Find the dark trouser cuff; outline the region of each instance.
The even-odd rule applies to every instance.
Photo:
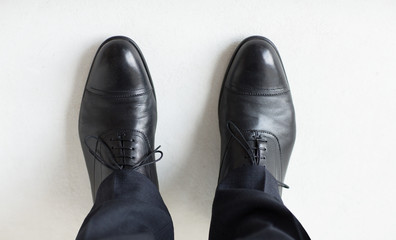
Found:
[[[217,188],[213,205],[211,226],[209,239],[213,240],[244,239],[242,240],[263,239],[271,239],[275,240],[284,239],[310,239],[302,226],[289,210],[284,206],[279,195],[278,188],[278,184],[274,177],[264,167],[256,166],[250,166],[234,170],[230,172]]]
[[[99,240],[110,239],[114,240],[133,239],[173,239],[173,226],[171,217],[164,203],[156,186],[145,176],[133,170],[117,170],[110,175],[103,181],[98,190],[97,196],[93,207],[83,223],[76,239],[78,240],[82,239],[86,240],[91,239]]]

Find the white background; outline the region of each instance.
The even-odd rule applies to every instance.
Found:
[[[146,57],[156,89],[159,115],[156,143],[162,145],[165,156],[158,166],[161,192],[174,220],[176,239],[207,239],[212,201],[218,173],[220,144],[217,121],[217,103],[222,79],[232,53],[239,42],[250,35],[263,35],[272,40],[280,51],[290,83],[297,115],[297,139],[285,182],[292,188],[284,191],[284,202],[299,219],[313,239],[396,239],[395,207],[396,91],[396,2],[392,0],[354,1],[350,0],[314,1],[176,1],[28,1],[0,0],[0,157],[0,239],[73,239],[92,204],[89,182],[79,142],[77,127],[79,108],[84,86],[93,57],[101,42],[112,35],[126,35],[136,41]]]

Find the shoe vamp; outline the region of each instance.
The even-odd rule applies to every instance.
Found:
[[[229,138],[226,127],[227,121],[231,121],[242,130],[248,130],[265,131],[275,138],[279,143],[279,149],[282,166],[281,173],[282,178],[284,177],[294,143],[296,131],[294,109],[291,96],[289,92],[277,95],[270,95],[266,96],[256,95],[245,95],[239,94],[227,89],[223,93],[222,98],[220,103],[219,114],[220,130],[223,141],[222,144],[222,154],[226,149],[226,142]]]
[[[269,132],[276,136],[279,140],[282,150],[286,150],[288,145],[294,143],[295,135],[295,122],[294,109],[291,97],[289,93],[272,96],[261,96],[243,95],[228,91],[224,91],[219,112],[220,123],[226,124],[226,121],[233,121],[240,129],[249,130],[260,130]],[[226,130],[226,126],[221,126],[222,135]]]
[[[138,96],[126,97],[121,97],[101,96],[86,90],[81,107],[79,124],[80,132],[80,136],[85,136],[89,135],[98,136],[111,129],[123,129],[129,129],[143,132],[149,139],[153,139],[156,125],[156,103],[152,92]]]

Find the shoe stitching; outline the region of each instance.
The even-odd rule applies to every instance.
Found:
[[[92,88],[86,88],[85,90],[95,95],[107,97],[116,98],[123,98],[140,96],[150,94],[148,93],[152,92],[152,89],[146,90],[139,93],[135,93],[139,91],[125,91],[109,92],[101,90],[96,89],[91,87]],[[122,93],[124,94],[119,94],[116,93]],[[113,94],[117,94],[116,96]]]
[[[231,88],[227,86],[223,87],[230,91],[236,94],[241,95],[259,96],[274,96],[286,94],[290,92],[290,89],[285,88],[284,91],[282,91],[275,93],[271,93],[253,92],[242,92],[235,89]],[[269,92],[271,91],[270,89]]]
[[[257,89],[264,90],[264,91],[267,90],[271,91],[272,90],[289,90],[289,88],[287,87],[270,88],[258,88],[257,86]],[[235,85],[236,84],[228,83],[229,86],[233,88],[240,89],[247,91],[251,90],[251,89]]]

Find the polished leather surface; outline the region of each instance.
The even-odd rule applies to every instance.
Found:
[[[153,149],[157,118],[156,99],[152,82],[148,69],[142,54],[136,44],[129,38],[118,36],[107,39],[99,48],[93,61],[86,85],[81,105],[79,121],[79,135],[90,179],[92,193],[94,200],[98,188],[101,182],[118,167],[132,167],[147,162],[154,162]],[[155,163],[136,168],[135,170],[145,175],[158,186],[157,176]],[[111,166],[107,167],[103,162]]]
[[[287,78],[279,54],[275,47],[268,39],[257,36],[253,36],[244,40],[236,50],[225,75],[219,101],[219,123],[221,138],[221,162],[219,182],[226,176],[229,171],[246,165],[256,165],[265,166],[269,171],[279,182],[283,182],[295,139],[295,114]],[[241,143],[244,139],[248,145],[244,148]],[[250,160],[249,150],[254,154]],[[235,138],[232,134],[244,136]]]

